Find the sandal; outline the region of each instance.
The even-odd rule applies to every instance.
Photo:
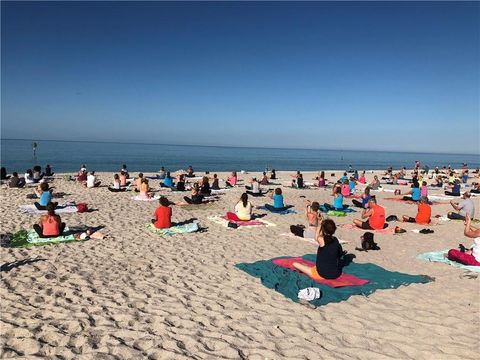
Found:
[[[396,228],[395,226],[395,234],[405,233],[406,231],[406,230],[401,228],[397,226]]]

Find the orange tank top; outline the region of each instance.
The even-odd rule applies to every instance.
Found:
[[[385,210],[386,209],[376,204],[372,206],[373,212],[369,219],[369,224],[372,228],[376,230],[383,229],[385,222]]]
[[[53,216],[49,215],[46,220],[42,225],[43,225],[42,234],[48,236],[59,235],[60,233],[59,228],[59,224],[56,220],[55,216]]]

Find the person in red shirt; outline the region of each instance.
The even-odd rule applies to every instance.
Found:
[[[363,210],[362,215],[362,219],[367,219],[365,222],[360,219],[354,219],[353,224],[362,229],[369,230],[378,230],[386,228],[389,225],[385,223],[385,209],[376,203],[376,200],[373,196],[368,203],[368,207]]]
[[[170,202],[166,197],[162,196],[159,200],[160,206],[155,210],[154,215],[155,219],[152,219],[152,222],[156,228],[160,229],[169,228],[172,226],[171,219],[172,214],[172,210],[169,206]]]
[[[415,218],[407,216],[408,215],[403,215],[403,221],[406,222],[415,223],[425,225],[430,223],[431,213],[431,207],[428,203],[428,197],[423,196],[425,197],[421,197],[420,202],[418,205],[418,210],[417,214]]]

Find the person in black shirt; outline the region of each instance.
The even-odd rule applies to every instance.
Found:
[[[342,273],[342,269],[340,260],[343,255],[343,249],[337,238],[333,236],[336,230],[336,226],[333,220],[329,219],[325,219],[317,229],[315,240],[320,244],[317,252],[316,265],[312,267],[302,264],[294,262],[293,266],[298,270],[315,280],[316,278],[335,279],[339,277]]]

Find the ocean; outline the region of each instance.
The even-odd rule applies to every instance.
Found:
[[[404,152],[300,149],[251,148],[204,146],[147,144],[99,142],[54,141],[37,141],[38,147],[34,158],[32,148],[32,140],[1,139],[1,166],[6,167],[8,173],[15,171],[21,173],[37,164],[43,167],[49,163],[55,172],[77,172],[81,165],[85,163],[89,171],[119,171],[122,164],[126,164],[131,172],[157,172],[162,165],[167,169],[173,171],[186,168],[191,164],[196,171],[262,171],[266,169],[286,170],[293,171],[299,169],[307,171],[330,170],[346,170],[350,165],[357,170],[368,170],[385,169],[390,166],[397,168],[403,167],[412,168],[417,159],[431,168],[451,165],[459,169],[464,161],[471,168],[480,167],[480,156],[471,154],[408,153]]]

